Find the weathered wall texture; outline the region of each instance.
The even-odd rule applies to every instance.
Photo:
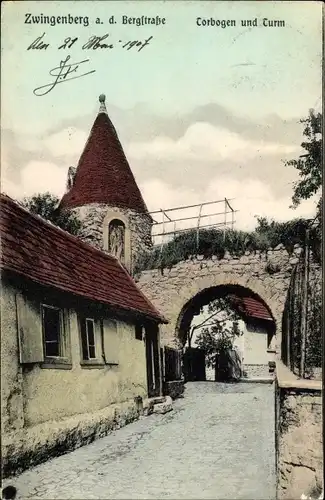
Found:
[[[277,365],[276,398],[276,443],[277,465],[277,498],[291,500],[300,498],[302,494],[316,498],[322,489],[323,467],[322,444],[322,406],[321,383],[309,380],[299,380],[286,370],[282,369],[286,376],[281,375],[279,367]]]
[[[16,306],[15,295],[11,289],[6,290],[4,286],[1,286],[1,433],[9,431],[15,431],[21,429],[24,425],[23,397],[22,380],[22,370],[19,364],[16,312]]]
[[[46,456],[40,448],[45,442],[48,450],[56,448],[58,438],[62,446],[63,441],[68,440],[69,447],[80,446],[84,427],[86,438],[94,434],[101,434],[107,428],[114,424],[115,415],[127,404],[130,414],[134,414],[134,404],[133,400],[135,396],[147,397],[146,363],[144,342],[136,339],[134,325],[119,321],[117,325],[117,339],[114,348],[117,353],[118,365],[107,364],[103,362],[97,366],[82,364],[79,332],[76,311],[69,308],[70,344],[71,365],[65,366],[49,366],[44,363],[31,363],[24,365],[19,364],[19,347],[17,331],[17,318],[15,296],[17,290],[10,285],[2,286],[1,309],[1,360],[2,378],[1,405],[2,449],[4,460],[4,467],[11,468],[5,461],[14,457],[17,462],[20,448],[32,460],[32,455]],[[101,343],[97,341],[98,359],[102,360]],[[89,415],[97,412],[99,416],[97,420]],[[34,435],[30,440],[25,437]],[[41,327],[35,323],[35,328]],[[105,424],[106,413],[108,420]]]
[[[273,347],[279,348],[281,341],[280,335],[283,309],[293,266],[297,263],[300,248],[295,248],[294,253],[290,254],[280,245],[274,249],[262,254],[258,251],[251,253],[247,252],[244,256],[236,257],[226,254],[224,258],[220,260],[215,256],[209,259],[205,259],[201,256],[195,256],[188,260],[180,262],[170,269],[144,271],[138,279],[138,284],[145,294],[169,321],[169,324],[162,327],[161,334],[162,343],[173,346],[179,345],[175,334],[182,309],[194,296],[206,289],[222,285],[238,285],[249,289],[258,295],[269,307],[276,322],[277,332]]]
[[[116,218],[120,214],[126,218],[129,223],[128,227],[131,234],[131,269],[133,269],[137,256],[143,252],[147,251],[152,247],[151,234],[152,221],[149,215],[138,213],[131,209],[114,207],[109,207],[106,205],[93,204],[73,209],[83,225],[80,238],[99,249],[105,250],[104,237],[104,225],[105,219],[108,213],[116,213]]]
[[[244,364],[253,365],[263,364],[267,365],[270,357],[267,351],[268,347],[268,333],[266,329],[261,326],[255,326],[247,323],[246,331],[244,333]]]
[[[49,421],[39,425],[28,427],[2,437],[1,449],[2,461],[2,472],[4,478],[22,472],[27,468],[34,466],[49,459],[80,447],[106,435],[113,430],[118,429],[140,417],[139,411],[134,401],[127,402],[109,406],[95,412],[79,414],[61,420]]]
[[[264,364],[244,364],[243,367],[244,376],[250,378],[269,378],[270,374],[268,365]]]
[[[118,338],[119,348],[118,365],[105,365],[89,368],[80,364],[80,353],[78,329],[76,313],[71,310],[70,321],[72,363],[72,370],[46,369],[36,364],[31,371],[23,371],[23,386],[25,414],[25,421],[27,425],[33,425],[45,422],[51,419],[58,419],[80,413],[90,412],[102,409],[112,404],[118,403],[132,399],[138,395],[145,397],[146,393],[146,367],[144,343],[134,338],[134,327],[125,323],[118,323]]]

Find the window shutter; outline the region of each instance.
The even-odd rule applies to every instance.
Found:
[[[42,332],[42,323],[40,311],[40,305],[35,302],[36,301],[29,300],[23,295],[19,293],[16,297],[17,321],[19,346],[20,363],[36,363],[44,361]]]
[[[107,319],[103,319],[103,336],[104,354],[105,364],[118,364],[119,339],[118,338],[118,330],[116,321],[111,320]]]

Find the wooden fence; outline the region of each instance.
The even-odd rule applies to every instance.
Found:
[[[293,271],[287,297],[283,316],[282,333],[282,360],[294,373],[302,378],[318,378],[322,364],[322,270],[320,261],[316,254],[314,232],[307,228],[304,248]]]
[[[182,351],[166,346],[161,349],[161,355],[163,371],[163,378],[165,382],[168,382],[177,380],[181,380],[182,376]]]

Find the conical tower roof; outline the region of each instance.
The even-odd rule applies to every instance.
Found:
[[[95,120],[88,139],[78,164],[72,188],[62,197],[60,208],[73,208],[95,203],[132,209],[140,213],[147,213],[148,211],[127,160],[113,124],[108,116],[105,104],[105,95],[99,97],[100,105],[99,112]]]

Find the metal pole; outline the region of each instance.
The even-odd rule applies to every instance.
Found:
[[[195,215],[196,216],[177,218],[179,219],[174,219],[170,222],[188,221],[189,220],[197,219],[197,216]],[[201,219],[214,216],[223,215],[224,213],[224,211],[221,212],[204,214],[201,214]],[[233,210],[232,213],[238,212],[238,210]],[[203,208],[204,204],[202,204],[202,206]],[[229,213],[228,211],[227,213]]]
[[[202,203],[200,206],[198,218],[197,229],[197,251],[199,247],[199,234],[200,222],[202,207]]]
[[[163,210],[161,209],[163,219],[162,220],[162,233],[161,235],[162,237],[160,251],[160,257],[162,254],[163,248],[165,241],[165,224],[164,215],[165,215]]]
[[[163,217],[162,222],[163,235],[165,232],[165,212],[161,209],[160,208]]]
[[[301,350],[300,373],[300,377],[304,379],[305,373],[305,368],[306,346],[307,320],[308,296],[308,270],[309,264],[309,227],[306,230],[305,246],[304,265],[303,288],[302,316],[301,339]]]
[[[163,218],[162,223],[162,229],[163,233],[162,242],[164,245],[165,241],[165,213],[161,208]]]
[[[287,354],[286,365],[287,365],[290,370],[291,368],[291,323],[290,319],[291,315],[291,309],[292,305],[291,302],[292,300],[291,295],[292,297],[291,290],[291,282],[290,284],[288,294],[288,299],[286,309],[286,316],[287,340],[286,345],[287,343]]]
[[[165,212],[169,212],[177,210],[192,208],[198,207],[200,204],[194,204],[196,205],[191,205],[185,206],[175,207],[168,209],[165,210]],[[224,202],[224,200],[215,200],[217,201],[206,202],[202,203],[203,206]],[[163,210],[161,209],[158,210],[150,212],[148,213],[151,215],[159,213]],[[234,198],[228,199],[228,203],[230,201],[235,199],[236,198]]]
[[[224,219],[224,232],[223,237],[225,242],[226,231],[227,221],[227,200],[225,197],[224,202],[225,202]]]
[[[219,222],[221,223],[209,224],[200,226],[200,229],[205,228],[209,228],[213,227],[215,228],[221,226],[221,230],[223,228],[224,224],[224,222]],[[177,229],[177,233],[179,233],[193,230],[194,228],[186,228],[182,229]],[[173,234],[173,231],[168,231],[170,232],[161,233],[157,233],[156,236],[160,236],[163,234],[168,235]],[[235,220],[234,222],[236,222]]]

